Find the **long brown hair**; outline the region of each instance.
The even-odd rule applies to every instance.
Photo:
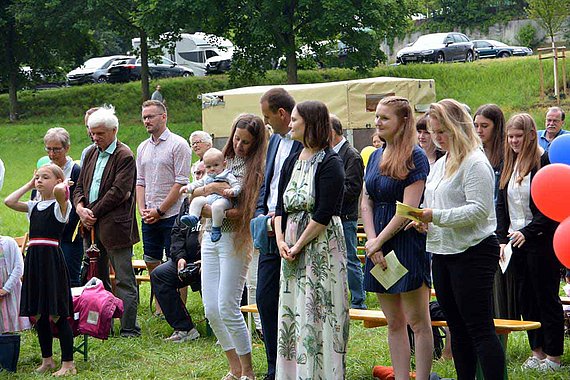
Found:
[[[486,104],[479,107],[475,113],[473,119],[473,121],[478,114],[492,121],[493,123],[493,132],[490,146],[484,146],[485,153],[493,168],[498,168],[504,159],[505,121],[504,115],[501,109],[495,104]]]
[[[396,96],[390,96],[381,99],[378,105],[383,105],[391,108],[398,118],[400,126],[393,139],[392,144],[386,145],[384,153],[379,167],[382,174],[399,180],[404,180],[412,169],[414,169],[413,156],[413,150],[417,142],[417,136],[413,112],[407,98]]]
[[[330,146],[331,134],[331,126],[329,112],[325,104],[319,101],[304,101],[295,106],[299,114],[303,119],[305,126],[303,141],[303,145],[308,148],[319,150]]]
[[[440,124],[442,131],[448,135],[449,143],[448,155],[445,173],[447,179],[456,173],[466,156],[474,150],[479,148],[481,143],[479,138],[476,134],[472,119],[465,109],[464,105],[453,99],[443,99],[436,103],[431,104],[429,110],[429,120],[436,119]],[[430,124],[430,133],[433,132]]]
[[[230,135],[223,150],[225,158],[235,158],[236,155],[233,144],[233,139],[237,128],[247,130],[253,137],[252,143],[245,158],[245,173],[242,183],[242,190],[239,195],[237,201],[237,208],[240,213],[240,217],[236,222],[236,237],[235,244],[236,252],[240,252],[244,248],[248,254],[251,250],[251,237],[249,223],[254,214],[259,192],[264,176],[265,159],[267,147],[267,135],[264,123],[262,119],[252,114],[241,114],[234,121]]]
[[[529,174],[533,168],[540,166],[541,152],[537,142],[537,130],[536,125],[532,117],[526,113],[520,113],[512,116],[506,124],[506,131],[513,129],[523,131],[523,141],[520,153],[515,153],[508,143],[508,138],[505,139],[504,146],[504,164],[502,173],[500,179],[500,189],[506,188],[516,165],[518,172],[516,182],[520,185],[525,176]]]

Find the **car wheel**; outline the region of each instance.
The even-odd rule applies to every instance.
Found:
[[[498,58],[506,58],[510,57],[510,54],[507,52],[503,52],[499,54]]]
[[[189,77],[192,75],[188,72],[183,72],[182,77]]]
[[[434,62],[439,63],[443,63],[445,62],[445,58],[443,52],[440,52],[437,54],[436,61]]]
[[[106,83],[108,82],[108,78],[105,76],[104,75],[100,76],[97,80],[97,83]]]
[[[465,62],[472,62],[473,60],[473,53],[472,51],[468,51],[466,54]]]

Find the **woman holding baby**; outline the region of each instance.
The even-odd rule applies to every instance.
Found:
[[[226,380],[242,379],[241,380],[255,379],[252,363],[250,335],[239,307],[250,259],[251,241],[249,222],[253,216],[260,186],[263,178],[267,139],[265,125],[259,117],[249,114],[243,114],[236,119],[223,152],[226,162],[226,167],[241,184],[241,190],[236,198],[231,199],[237,204],[232,211],[228,211],[221,225],[221,237],[216,242],[211,239],[212,226],[211,219],[206,220],[201,248],[202,266],[202,295],[206,316],[228,360],[229,372],[221,379]],[[226,182],[212,182],[193,190],[192,196],[208,196],[214,194],[222,194],[231,186]],[[210,208],[206,205],[203,215],[210,214]],[[230,192],[225,192],[227,198]]]

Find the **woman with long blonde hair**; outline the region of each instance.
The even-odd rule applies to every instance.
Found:
[[[211,219],[207,220],[201,247],[202,263],[202,295],[206,316],[228,360],[229,371],[222,379],[227,380],[240,379],[251,380],[255,378],[252,364],[250,335],[239,307],[249,265],[252,240],[249,228],[249,222],[253,215],[263,177],[267,138],[264,122],[259,117],[249,114],[242,114],[234,121],[230,136],[223,151],[228,167],[241,183],[243,189],[237,199],[237,210],[227,210],[227,217],[221,226],[223,234],[220,240],[212,243],[210,235]],[[220,194],[229,184],[213,182],[194,191],[192,195],[205,196],[215,193]]]
[[[410,366],[410,348],[406,325],[411,325],[415,338],[416,373],[418,378],[428,379],[432,363],[433,339],[428,304],[431,284],[429,258],[425,248],[425,235],[413,230],[402,231],[408,220],[395,214],[397,200],[417,208],[420,204],[426,179],[429,172],[429,162],[424,152],[417,144],[417,133],[415,127],[413,112],[408,100],[402,97],[391,96],[381,99],[376,110],[376,125],[378,133],[386,142],[385,147],[377,150],[371,155],[366,174],[361,204],[361,213],[367,238],[364,286],[366,291],[375,292],[388,321],[388,338],[392,363],[396,379],[408,379]],[[378,264],[384,269],[388,267],[384,256],[392,252],[409,271],[400,280],[386,290],[369,271]]]
[[[517,302],[520,306],[523,319],[541,322],[541,329],[528,331],[528,341],[533,354],[523,363],[523,368],[548,371],[560,369],[560,358],[563,352],[564,328],[563,310],[558,297],[560,270],[561,265],[555,255],[552,242],[557,223],[543,215],[535,205],[530,193],[530,189],[534,176],[541,167],[548,164],[548,156],[537,143],[537,131],[535,122],[529,114],[522,113],[512,116],[506,125],[507,136],[504,147],[504,168],[501,176],[497,206],[497,230],[502,252],[509,241],[513,252],[509,267],[513,270],[517,289]]]
[[[426,208],[415,215],[423,222],[410,224],[420,231],[427,231],[427,250],[433,254],[432,263],[433,279],[439,302],[444,311],[451,334],[452,351],[458,380],[475,378],[477,359],[481,365],[485,379],[502,379],[505,367],[504,353],[494,329],[492,297],[493,281],[499,258],[499,244],[494,233],[496,222],[493,191],[494,185],[494,172],[485,154],[480,147],[480,140],[476,134],[471,118],[462,104],[452,99],[445,99],[431,105],[429,111],[429,128],[436,142],[446,153],[433,167],[427,181],[424,202]]]

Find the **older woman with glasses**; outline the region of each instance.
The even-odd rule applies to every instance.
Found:
[[[194,177],[194,173],[198,170],[197,166],[199,162],[202,162],[202,159],[205,152],[212,147],[213,143],[212,138],[207,132],[201,131],[194,131],[189,138],[189,142],[191,146],[193,152],[199,157],[199,161],[198,161],[192,165],[191,172]],[[193,177],[193,181],[198,179]]]
[[[70,188],[70,194],[73,194],[80,172],[80,166],[74,162],[72,158],[67,155],[70,148],[70,137],[68,132],[63,128],[50,128],[44,136],[44,141],[45,149],[52,163],[60,167],[63,171],[66,178],[70,178],[73,184]],[[69,220],[64,229],[61,239],[61,246],[69,273],[71,285],[73,287],[81,285],[80,278],[81,265],[83,254],[83,243],[80,234],[76,234],[75,240],[73,237],[79,219],[74,207],[72,207]]]

